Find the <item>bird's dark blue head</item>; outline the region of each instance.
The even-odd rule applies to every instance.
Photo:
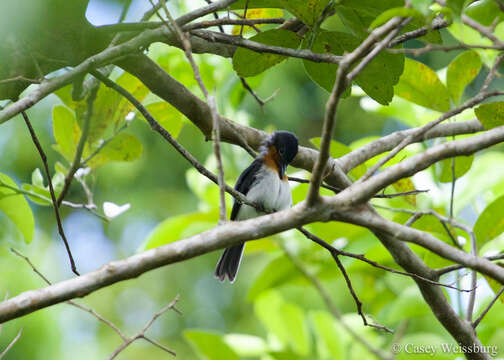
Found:
[[[280,177],[283,178],[287,167],[295,157],[298,151],[298,139],[296,135],[287,131],[274,131],[264,142],[262,153],[268,153],[276,162],[280,172]]]

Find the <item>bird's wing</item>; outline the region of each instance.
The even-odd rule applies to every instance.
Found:
[[[250,166],[243,171],[239,177],[237,182],[235,186],[235,189],[244,195],[247,195],[252,185],[256,179],[257,174],[262,166],[262,160],[257,159],[252,162]],[[230,220],[235,220],[237,216],[241,206],[241,204],[235,199],[230,218]]]

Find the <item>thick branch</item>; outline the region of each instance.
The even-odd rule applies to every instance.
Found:
[[[230,222],[200,234],[132,256],[122,260],[111,262],[92,272],[79,277],[60,282],[42,289],[27,291],[0,304],[0,323],[28,314],[35,311],[73,298],[85,296],[99,289],[120,281],[137,277],[148,271],[162,266],[181,261],[216,250],[236,245],[244,241],[261,238],[312,222],[316,219],[321,220],[327,215],[322,207],[312,207],[308,210],[302,205],[298,205],[290,209],[241,222]]]

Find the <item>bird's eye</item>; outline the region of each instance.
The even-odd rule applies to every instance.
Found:
[[[282,147],[279,151],[281,155],[284,155],[285,151],[284,147],[283,149]]]

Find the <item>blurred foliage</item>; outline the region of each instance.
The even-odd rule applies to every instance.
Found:
[[[360,359],[372,356],[327,309],[318,292],[283,252],[277,242],[282,242],[326,288],[346,325],[372,345],[389,352],[394,337],[363,326],[343,278],[328,253],[293,231],[249,243],[236,284],[219,283],[212,275],[218,254],[209,254],[145,274],[139,279],[120,283],[91,294],[83,301],[129,334],[136,333],[153,314],[179,294],[182,317],[168,311],[149,331],[149,335],[177,352],[180,359]],[[80,272],[90,271],[109,261],[191,236],[214,226],[218,220],[218,188],[188,165],[165,141],[152,132],[140,114],[114,90],[100,86],[81,160],[88,166],[79,170],[66,199],[76,203],[96,203],[96,214],[109,216],[106,221],[83,209],[61,208],[64,226]],[[423,125],[477,93],[497,52],[478,49],[469,51],[431,52],[414,59],[400,54],[382,53],[360,74],[339,107],[336,134],[330,153],[336,158],[393,131]],[[220,112],[238,122],[266,130],[287,129],[297,133],[302,145],[318,147],[325,103],[334,82],[337,66],[238,49],[232,60],[199,54],[196,59],[206,86],[216,92]],[[427,1],[411,1],[413,9],[404,9],[402,0],[299,0],[249,0],[247,18],[296,16],[310,26],[304,40],[291,32],[264,26],[260,35],[245,27],[242,34],[262,43],[340,55],[354,49],[371,29],[398,15],[415,16],[404,32],[428,23],[439,13],[454,21],[448,28],[405,43],[404,47],[418,47],[428,43],[491,44],[459,20],[462,12],[485,25],[496,24],[495,34],[504,40],[504,22],[495,2],[447,0],[444,8]],[[0,125],[0,296],[11,296],[45,285],[22,260],[7,250],[12,246],[28,256],[52,282],[72,277],[56,226],[40,158],[20,117]],[[429,188],[429,193],[390,199],[373,199],[376,205],[414,210],[434,209],[443,214],[449,213],[452,175],[456,176],[454,215],[474,228],[481,254],[494,254],[504,251],[502,215],[504,178],[502,146],[472,156],[447,159],[391,186],[385,193]],[[106,358],[121,342],[115,333],[90,315],[63,304],[5,323],[0,336],[0,349],[4,348],[22,326],[24,333],[6,359],[85,359]],[[429,345],[454,342],[437,321],[411,279],[382,271],[351,258],[341,258],[369,317],[391,328],[404,329],[400,344]],[[47,154],[56,194],[60,193],[85,127],[86,99],[74,101],[70,84],[29,109],[28,114]],[[210,144],[180,112],[151,93],[139,80],[117,69],[110,76],[139,99],[162,125],[213,172],[217,168]],[[345,223],[314,223],[306,227],[333,245],[397,269],[393,259],[368,230]],[[202,96],[182,51],[162,44],[152,44],[147,54],[194,93]],[[54,8],[60,0],[50,0],[53,17],[32,17],[33,7],[21,1],[18,6],[29,16],[32,29],[61,32],[68,23],[61,20],[69,12],[80,21],[75,31],[91,28],[84,20],[82,3],[76,9]],[[504,344],[504,304],[497,302],[477,330],[484,345]],[[457,115],[456,122],[476,117],[488,128],[504,125],[503,102],[495,100]],[[222,143],[225,178],[231,185],[250,161],[244,150]],[[90,1],[106,19],[106,9],[126,10],[126,18],[140,19],[139,1]],[[136,342],[121,354],[118,359],[159,358],[166,355],[148,343]],[[423,216],[412,227],[431,233],[450,245],[454,244],[435,216]],[[487,305],[498,285],[480,279],[476,315]],[[262,99],[280,90],[275,98],[261,108],[244,88],[237,75],[245,77]],[[8,10],[0,12],[0,28],[11,31],[26,26]],[[429,266],[440,267],[451,263],[414,245],[410,246]],[[468,296],[443,289],[455,310],[463,312]],[[387,166],[419,153],[427,144],[416,144],[403,149]],[[385,154],[381,154],[350,171],[349,176],[355,181]],[[308,185],[292,183],[294,203],[304,200]],[[103,38],[71,56],[74,62],[103,45]],[[180,14],[201,4],[169,2],[173,14]],[[411,216],[380,209],[381,215],[403,224]],[[470,242],[466,233],[450,227],[467,252]],[[130,204],[129,210],[112,215],[104,209],[106,201],[111,209],[126,209],[112,204]],[[74,43],[57,49],[57,54],[73,51]],[[442,282],[452,283],[460,272],[443,277]],[[90,23],[105,23],[94,10]],[[243,11],[246,0],[231,5],[234,10]],[[308,178],[309,173],[289,169],[292,175]],[[437,353],[435,358],[454,359],[456,355]],[[460,287],[469,287],[468,277],[462,277]],[[335,13],[320,25],[320,16]],[[29,66],[4,58],[10,65]],[[225,29],[239,34],[240,29],[231,26]],[[504,85],[499,78],[491,88]],[[0,51],[9,52],[10,46],[0,46]],[[108,14],[115,22],[120,14]],[[28,28],[20,35],[34,34]],[[42,50],[53,51],[53,43]],[[428,144],[446,141],[438,138]]]

